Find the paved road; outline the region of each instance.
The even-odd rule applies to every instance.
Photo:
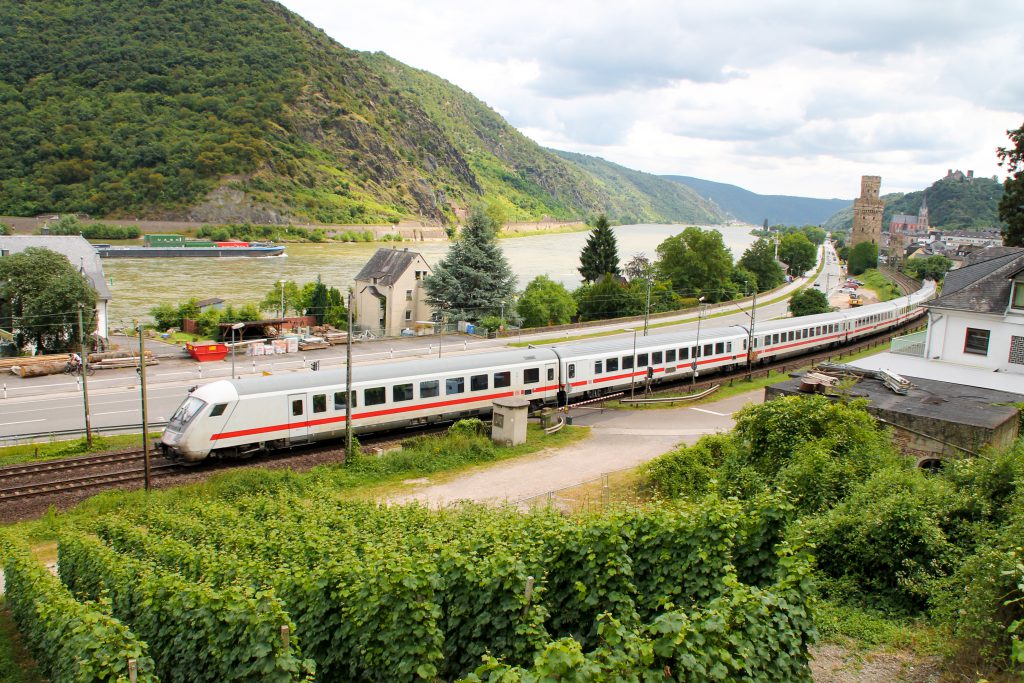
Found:
[[[25,379],[12,375],[0,379],[0,441],[23,435],[85,428],[81,384],[65,375]],[[387,362],[393,359],[480,352],[514,341],[569,339],[580,334],[621,331],[625,335],[634,334],[620,322],[577,330],[532,333],[515,338],[487,340],[457,335],[389,339],[356,343],[353,350],[354,362],[361,364]],[[230,361],[200,364],[183,357],[179,347],[148,341],[146,347],[163,357],[159,365],[147,368],[149,417],[151,421],[166,420],[186,395],[189,387],[229,377],[232,373]],[[88,380],[90,407],[93,426],[139,425],[141,421],[139,381],[134,369],[99,371]],[[345,362],[344,346],[322,350],[267,357],[237,357],[234,368],[238,375],[308,371],[312,361],[319,361],[321,370],[341,369]],[[703,326],[723,327],[749,324],[749,315],[736,301],[707,307],[706,316],[732,311],[725,315],[704,320]],[[831,250],[827,250],[825,266],[818,280],[822,289],[839,287],[839,267]],[[693,311],[656,322],[675,321],[679,326],[650,328],[650,334],[662,334],[697,326],[697,314]],[[760,321],[787,315],[787,301],[758,306],[756,319]],[[806,281],[800,279],[761,298],[767,300],[791,293]],[[643,330],[641,322],[632,324],[632,329]]]
[[[513,503],[596,479],[605,473],[634,467],[670,450],[680,443],[693,444],[703,435],[730,430],[734,423],[732,414],[745,405],[763,402],[763,390],[758,390],[700,406],[658,410],[604,410],[577,408],[572,411],[574,424],[591,426],[591,434],[585,440],[563,447],[477,469],[446,481],[434,482],[419,480],[408,485],[408,491],[389,497],[389,502],[419,501],[432,506],[446,505],[460,500]]]

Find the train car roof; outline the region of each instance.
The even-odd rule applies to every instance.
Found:
[[[352,364],[353,384],[378,381],[390,381],[398,378],[421,376],[439,376],[476,370],[489,370],[493,368],[534,363],[554,362],[558,359],[550,348],[534,348],[492,351],[482,353],[436,357],[423,357],[369,364]],[[301,391],[311,390],[320,387],[332,387],[345,384],[345,371],[343,367],[311,373],[304,372],[229,380],[240,395],[248,395],[272,392]]]
[[[633,347],[632,332],[624,333],[598,339],[559,344],[554,347],[563,357],[569,357],[621,353],[625,351],[631,352]],[[695,343],[697,339],[697,330],[649,330],[648,336],[642,336],[642,329],[637,329],[636,348],[638,352],[675,345],[685,345]],[[747,336],[746,328],[739,326],[719,327],[715,328],[705,324],[701,327],[700,338],[709,340],[725,336]]]

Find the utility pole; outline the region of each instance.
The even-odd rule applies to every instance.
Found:
[[[352,340],[353,318],[352,312],[353,304],[353,296],[350,289],[348,296],[347,334],[346,357],[345,413],[346,417],[346,461],[347,463],[352,452],[353,442],[352,413],[351,407],[352,401]]]
[[[648,275],[647,282],[646,303],[643,335],[647,336],[648,332],[648,328],[650,309],[651,285],[651,279]]]
[[[148,433],[147,393],[146,386],[146,363],[145,358],[143,326],[136,321],[136,325],[139,333],[139,367],[141,395],[142,436],[144,461],[144,490],[150,491],[150,465]]]
[[[757,290],[755,287],[753,294],[752,308],[750,314],[750,324],[748,333],[747,360],[748,380],[752,372],[752,361],[754,350],[754,328],[756,312]]]
[[[700,337],[701,324],[706,306],[703,302],[705,297],[701,296],[698,300],[700,307],[698,314],[698,319],[697,334],[695,346],[695,350],[692,361],[692,365],[691,386],[695,386],[696,380],[698,373],[698,358],[701,356]]]
[[[88,397],[87,379],[88,373],[88,352],[85,345],[85,339],[83,317],[83,304],[79,303],[78,318],[80,337],[80,350],[82,359],[81,366],[81,373],[83,396],[84,415],[87,447],[92,448],[92,441],[91,420]]]

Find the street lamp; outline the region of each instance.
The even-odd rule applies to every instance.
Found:
[[[285,280],[279,280],[278,283],[280,287],[280,318],[283,319],[284,317],[284,298]]]
[[[703,302],[706,297],[702,296],[697,299],[700,308],[698,315],[698,323],[695,350],[691,365],[692,369],[691,382],[691,386],[694,386],[698,372],[698,358],[701,354],[700,339],[700,330],[702,320],[706,306]]]
[[[245,327],[245,323],[239,322],[230,326],[232,339],[231,358],[231,373],[232,379],[235,379],[235,332]]]
[[[630,399],[632,400],[634,396],[635,382],[635,373],[636,369],[635,365],[636,351],[636,346],[637,330],[632,328],[624,328],[624,331],[633,333],[633,361],[631,371],[631,376]]]

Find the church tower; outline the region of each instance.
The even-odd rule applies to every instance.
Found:
[[[924,197],[918,215],[917,228],[918,232],[923,232],[927,233],[930,229],[928,209],[926,197]]]
[[[877,245],[881,245],[881,231],[884,203],[879,197],[880,184],[881,180],[880,176],[862,176],[861,183],[861,196],[854,200],[854,213],[851,240],[851,247],[863,242],[871,242]]]

